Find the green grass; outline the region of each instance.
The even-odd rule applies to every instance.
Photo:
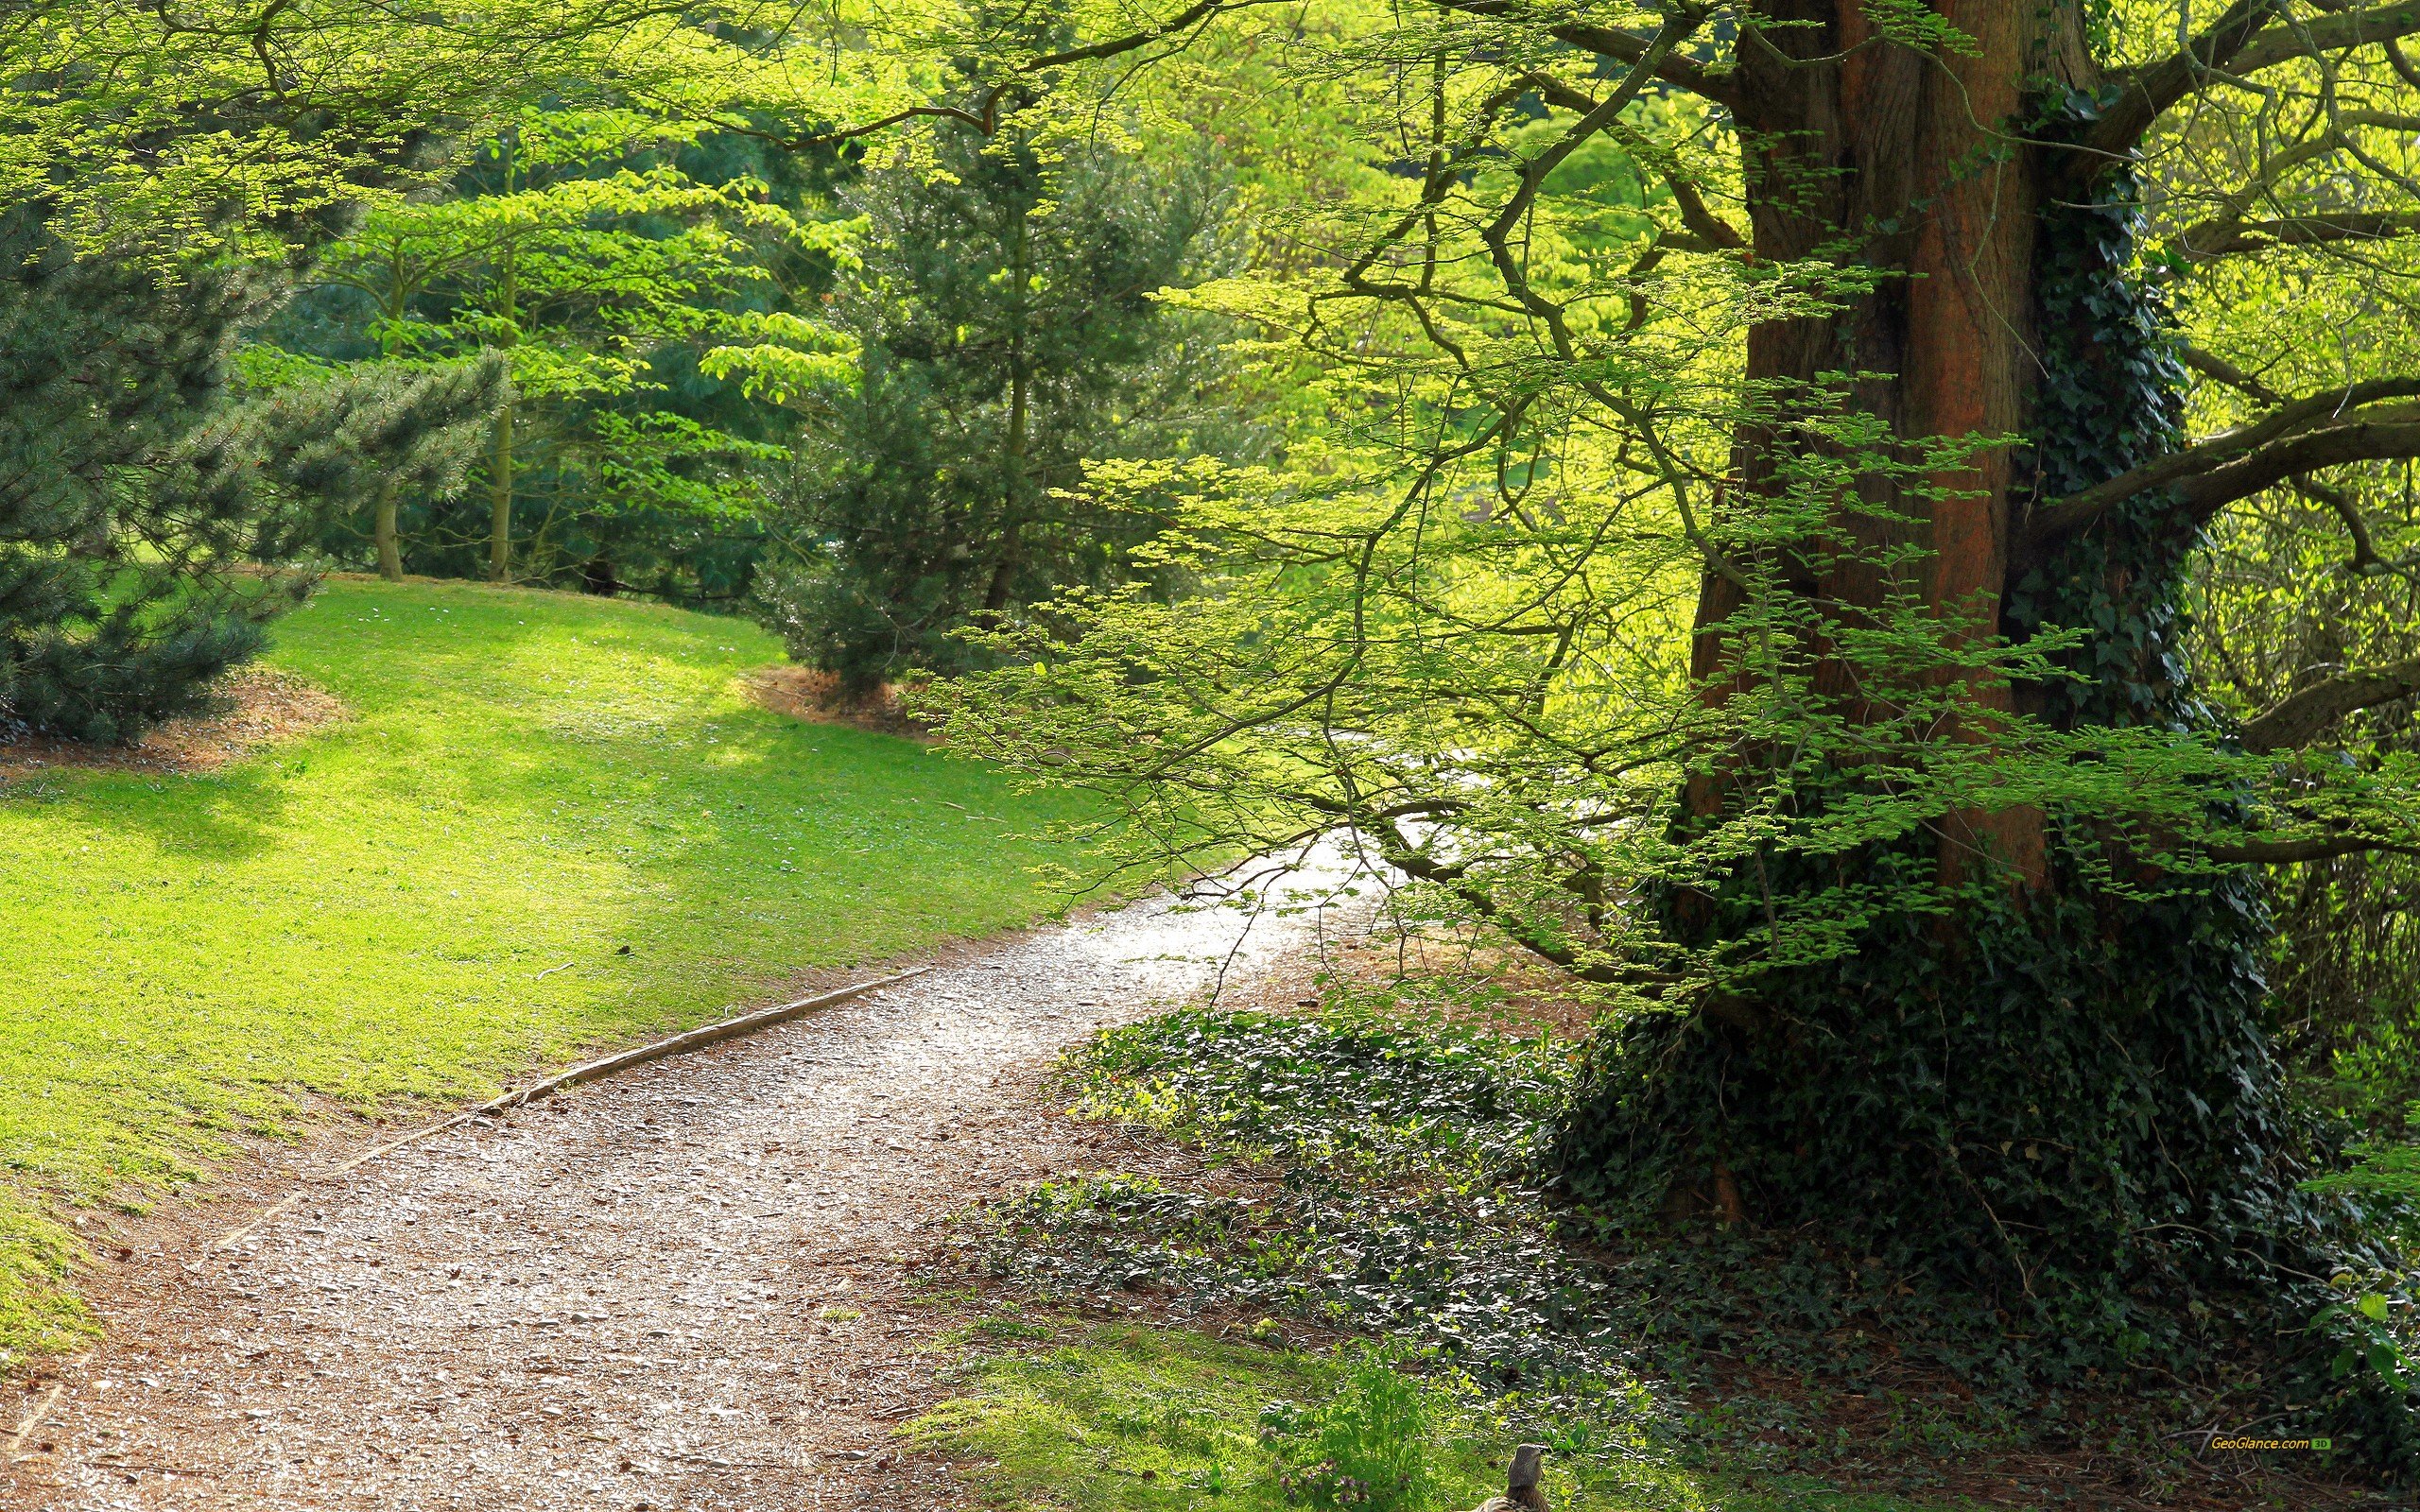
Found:
[[[1032,919],[1060,902],[1028,868],[1051,850],[1025,833],[1066,813],[1063,801],[1016,794],[995,773],[894,738],[800,723],[752,706],[735,689],[740,673],[780,659],[779,644],[749,625],[649,606],[466,585],[336,582],[277,627],[269,662],[343,698],[354,717],[208,776],[66,773],[0,786],[0,1352],[58,1347],[88,1326],[64,1283],[73,1244],[60,1210],[137,1200],[198,1173],[230,1131],[285,1126],[304,1091],[372,1110],[400,1100],[488,1093],[522,1067],[717,1015],[807,968],[875,959]]]
[[[988,1504],[1011,1512],[1269,1512],[1315,1503],[1280,1481],[1288,1457],[1298,1465],[1311,1453],[1263,1434],[1273,1402],[1391,1448],[1412,1442],[1426,1487],[1388,1506],[1383,1495],[1364,1504],[1371,1512],[1443,1512],[1474,1507],[1503,1489],[1503,1468],[1519,1433],[1442,1386],[1420,1386],[1420,1404],[1371,1422],[1371,1372],[1348,1357],[1223,1342],[1192,1330],[1118,1326],[1079,1331],[1071,1342],[1046,1342],[1063,1328],[1037,1328],[1010,1316],[974,1328],[958,1397],[908,1426],[908,1436],[960,1462]],[[1953,1504],[1844,1492],[1791,1477],[1760,1477],[1753,1484],[1686,1468],[1630,1424],[1601,1419],[1566,1425],[1542,1487],[1554,1512],[1945,1512]]]

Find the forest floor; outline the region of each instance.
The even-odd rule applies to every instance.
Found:
[[[0,1383],[0,1512],[285,1507],[721,1509],[989,1506],[1025,1512],[1280,1512],[1305,1503],[1270,1412],[1353,1430],[1348,1405],[1392,1402],[1396,1418],[1357,1421],[1381,1451],[1418,1440],[1430,1482],[1411,1512],[1470,1506],[1500,1483],[1504,1448],[1530,1426],[1367,1355],[1342,1321],[1200,1306],[1141,1273],[1098,1281],[991,1264],[1004,1212],[1147,1188],[1165,1213],[1216,1204],[1270,1175],[1132,1120],[1070,1117],[1060,1053],[1219,986],[1222,1006],[1300,1011],[1335,985],[1341,943],[1374,982],[1404,966],[1399,945],[1315,915],[1178,908],[1160,899],[986,940],[932,943],[1032,919],[1049,901],[1024,870],[1053,807],[907,741],[786,716],[836,717],[815,685],[748,679],[776,649],[748,628],[671,611],[458,586],[340,583],[282,629],[278,659],[218,725],[180,729],[106,770],[61,770],[72,754],[21,747],[0,778],[0,934],[20,942],[0,1016],[0,1347],[103,1330],[88,1352],[25,1359]],[[2230,1508],[2397,1505],[2253,1464],[2132,1467],[2108,1452],[1983,1456],[1953,1433],[1931,1451],[1867,1447],[1860,1419],[1816,1461],[1742,1436],[1657,1435],[1755,1401],[1692,1401],[1641,1378],[1628,1405],[1556,1448],[1547,1486],[1556,1512],[1930,1512],[1984,1505]],[[937,969],[802,1020],[443,1133],[329,1180],[412,1113],[486,1094],[499,1077],[758,1002],[882,974],[881,957]],[[81,1301],[26,1314],[24,1257],[74,1254]],[[1522,1031],[1565,1046],[1585,1027],[1573,1005],[1547,993],[1521,1002]],[[144,1213],[131,1203],[207,1169],[211,1179]],[[1814,1411],[1784,1381],[1756,1388],[1786,1414]]]
[[[1053,1059],[1095,1032],[1218,990],[1226,1008],[1296,1009],[1339,945],[1367,942],[1337,919],[1178,907],[1162,899],[941,952],[931,971],[755,1036],[648,1065],[494,1119],[458,1125],[335,1179],[314,1179],[379,1137],[369,1132],[274,1147],[214,1183],[214,1198],[115,1217],[85,1236],[109,1260],[85,1291],[107,1333],[94,1350],[26,1373],[0,1400],[0,1435],[30,1418],[0,1485],[0,1512],[354,1507],[671,1511],[992,1507],[1025,1512],[1270,1512],[1290,1505],[1258,1429],[1273,1400],[1321,1401],[1350,1374],[1357,1345],[1313,1323],[1186,1314],[1155,1286],[1054,1300],[985,1279],[967,1262],[972,1211],[1111,1171],[1181,1190],[1209,1176],[1196,1153],[1115,1124],[1070,1117]],[[1916,1498],[1785,1472],[1749,1473],[1638,1450],[1553,1462],[1557,1512],[1936,1512],[1981,1506],[2350,1506],[2342,1488],[2264,1484],[2238,1502],[2207,1484],[2141,1502],[2084,1474],[2053,1500],[1982,1467]],[[1435,1422],[1437,1483],[1418,1512],[1473,1504],[1497,1476],[1511,1432],[1478,1416]],[[796,979],[800,991],[882,973],[871,968]],[[2084,1467],[2033,1466],[2032,1487]],[[247,1228],[298,1186],[305,1200]]]

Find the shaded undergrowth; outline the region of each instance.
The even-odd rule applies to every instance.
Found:
[[[2252,1366],[2221,1367],[2204,1380],[2105,1379],[2090,1368],[2048,1389],[2031,1365],[2048,1342],[2018,1337],[2013,1320],[1808,1233],[1736,1232],[1705,1222],[1621,1226],[1549,1202],[1538,1175],[1572,1063],[1568,1041],[1478,1024],[1410,997],[1343,990],[1311,1015],[1191,1008],[1107,1033],[1069,1058],[1060,1075],[1075,1112],[1152,1137],[1184,1156],[1152,1176],[1110,1172],[1068,1176],[990,1211],[982,1243],[991,1274],[1051,1297],[1145,1300],[1176,1318],[1270,1333],[1280,1318],[1410,1349],[1530,1434],[1573,1443],[1617,1427],[1650,1461],[1752,1477],[1815,1469],[1847,1483],[1918,1494],[2018,1491],[2048,1504],[2306,1505],[2361,1499],[2356,1483],[2282,1482],[2277,1467],[2209,1451],[2212,1438],[2256,1428],[2266,1384]]]

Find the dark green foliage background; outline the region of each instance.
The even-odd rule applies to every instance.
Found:
[[[1046,600],[1062,589],[1131,579],[1132,548],[1156,528],[1147,512],[1090,496],[1082,465],[1094,458],[1237,452],[1249,434],[1243,422],[1202,403],[1219,370],[1215,328],[1160,306],[1156,292],[1193,282],[1220,266],[1227,190],[1209,162],[1158,163],[1099,144],[1074,144],[1053,163],[1036,144],[1006,132],[987,145],[963,132],[940,139],[943,182],[919,167],[871,172],[849,202],[871,220],[864,278],[842,286],[831,313],[862,345],[855,391],[826,395],[801,466],[780,496],[779,528],[791,548],[769,572],[760,600],[795,656],[863,688],[914,670],[961,671],[977,655],[954,631]],[[1023,457],[1011,451],[1012,386],[1022,377],[1029,392]]]
[[[132,253],[78,252],[52,232],[43,210],[26,206],[0,216],[0,739],[29,728],[95,742],[123,741],[202,703],[211,679],[261,647],[263,621],[296,600],[302,579],[277,583],[243,570],[252,562],[292,560],[326,517],[361,507],[383,477],[436,479],[458,473],[468,424],[492,404],[500,373],[476,365],[441,372],[361,371],[339,380],[248,391],[233,366],[239,332],[275,309],[307,269],[309,250],[340,229],[339,217],[288,228],[302,249],[283,265],[168,270]]]

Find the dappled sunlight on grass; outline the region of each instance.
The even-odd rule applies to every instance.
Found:
[[[1416,1444],[1413,1469],[1421,1491],[1391,1497],[1383,1480],[1367,1492],[1369,1512],[1438,1512],[1476,1506],[1504,1489],[1504,1468],[1512,1444],[1533,1436],[1554,1444],[1542,1488],[1553,1512],[1945,1512],[1966,1503],[1910,1501],[1763,1477],[1753,1488],[1686,1466],[1672,1452],[1600,1416],[1569,1422],[1513,1417],[1441,1384],[1423,1383],[1381,1421],[1365,1424],[1368,1375],[1349,1349],[1333,1355],[1229,1342],[1188,1328],[1083,1327],[1046,1315],[1042,1328],[1012,1314],[974,1326],[959,1397],[911,1425],[910,1437],[964,1463],[988,1505],[1023,1512],[1187,1512],[1206,1506],[1258,1512],[1322,1504],[1318,1487],[1304,1486],[1305,1467],[1344,1458],[1357,1439]]]

